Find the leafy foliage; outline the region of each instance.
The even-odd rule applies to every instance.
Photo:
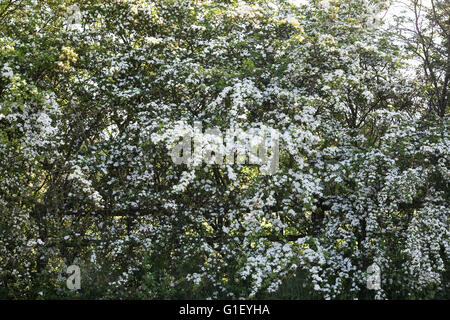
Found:
[[[425,70],[437,65],[442,76],[433,78],[408,73],[413,46],[396,41],[398,35],[373,22],[372,2],[360,0],[317,2],[297,6],[286,1],[88,0],[78,3],[82,16],[80,27],[68,28],[65,15],[72,1],[10,1],[0,3],[0,256],[0,298],[87,298],[152,299],[192,298],[413,299],[448,298],[449,270],[449,149],[448,92],[445,75],[448,57],[435,49]],[[243,127],[266,124],[280,131],[280,168],[273,176],[260,175],[258,167],[242,164],[186,167],[172,163],[166,143],[177,122],[193,123],[200,120],[204,127]],[[65,288],[65,269],[72,263],[81,267],[82,289],[74,293]],[[367,267],[374,262],[382,268],[381,290],[366,289]],[[445,7],[436,15],[444,22]],[[436,103],[435,90],[443,91]],[[433,34],[443,40],[443,32]],[[384,1],[374,3],[382,9]]]

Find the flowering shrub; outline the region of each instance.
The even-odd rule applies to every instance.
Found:
[[[25,1],[12,6],[0,4],[0,293],[0,298],[105,298],[132,299],[213,298],[394,299],[448,298],[449,272],[449,147],[448,90],[443,94],[444,113],[430,97],[431,88],[444,89],[445,68],[432,86],[422,68],[411,63],[411,52],[380,21],[374,23],[374,1],[358,0],[301,3],[297,5],[287,1],[87,0],[78,3],[77,19],[66,18],[74,12],[71,1]],[[266,176],[259,166],[246,162],[207,164],[193,159],[195,166],[173,162],[167,141],[200,121],[205,129],[272,127],[279,133],[279,168]],[[73,292],[65,287],[66,268],[73,263],[81,267],[81,290]],[[375,262],[381,269],[381,284],[377,290],[367,289],[367,268]],[[77,28],[66,25],[75,20]]]

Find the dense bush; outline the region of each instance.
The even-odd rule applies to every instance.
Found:
[[[56,299],[63,298],[145,299],[208,298],[339,299],[448,299],[449,271],[449,92],[449,68],[448,7],[442,0],[423,19],[429,23],[412,35],[389,30],[374,14],[387,3],[362,0],[312,2],[296,5],[284,1],[80,0],[80,24],[68,25],[67,13],[71,0],[13,1],[0,2],[0,298]],[[279,169],[272,175],[262,175],[259,166],[244,164],[209,165],[200,161],[197,165],[175,164],[170,157],[170,143],[180,123],[192,126],[197,120],[206,128],[250,128],[266,124],[280,132]],[[73,292],[66,288],[66,266],[73,264],[81,266],[81,290]],[[375,262],[381,269],[381,289],[367,289],[367,268]]]

